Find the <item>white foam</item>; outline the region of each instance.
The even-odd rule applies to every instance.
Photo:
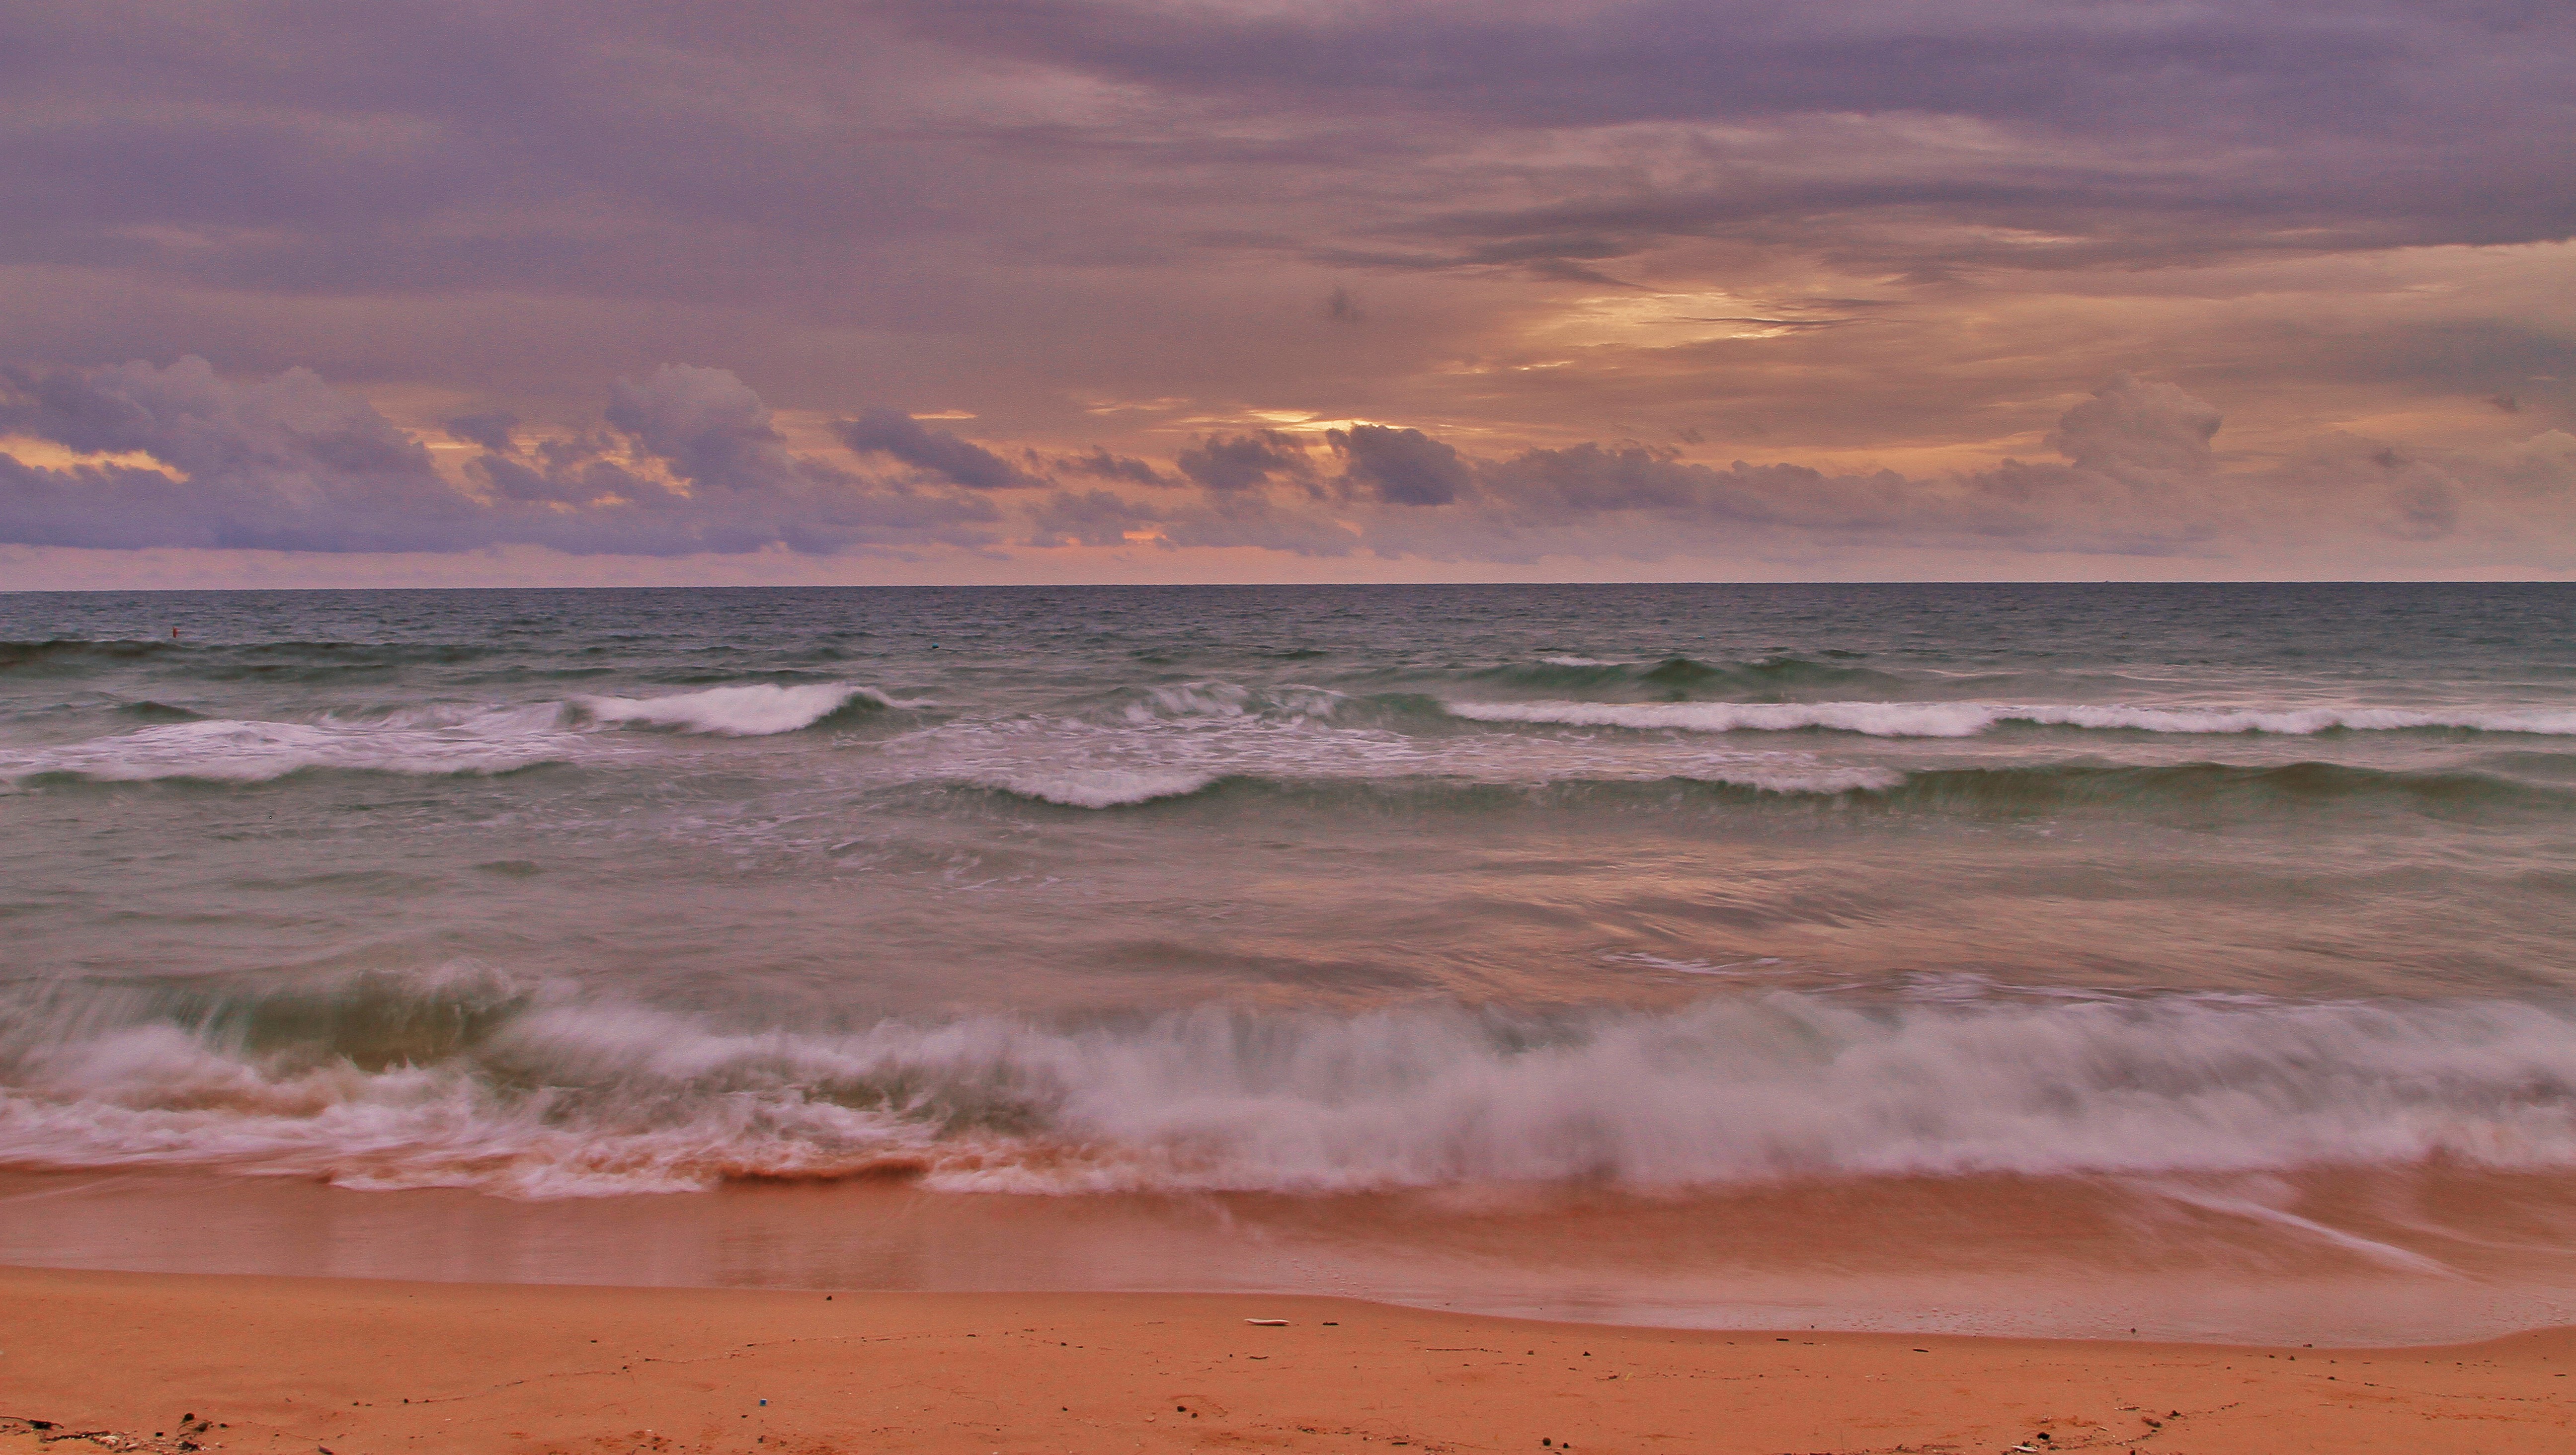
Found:
[[[801,730],[823,720],[856,699],[884,706],[922,706],[919,702],[899,703],[872,689],[846,683],[786,685],[758,684],[724,687],[651,698],[586,697],[576,700],[581,711],[595,721],[671,728],[686,732],[730,736],[767,736]]]
[[[1778,957],[1762,957],[1716,965],[1704,959],[1677,959],[1640,952],[1621,952],[1603,956],[1609,962],[1635,964],[1685,974],[1728,977],[1761,975],[1786,963]]]
[[[447,714],[422,711],[374,721],[328,718],[312,723],[223,720],[184,722],[0,757],[0,781],[63,773],[99,781],[198,780],[244,782],[265,781],[308,770],[351,770],[421,774],[499,773],[571,757],[578,738],[560,728],[560,708],[551,704]]]
[[[2013,704],[1988,702],[1626,703],[1535,701],[1445,703],[1448,713],[1468,720],[1701,732],[1831,730],[1886,737],[1973,737],[2005,723],[2185,734],[2314,734],[2337,729],[2367,731],[2442,728],[2545,735],[2576,735],[2576,710],[2521,709],[2428,711],[2390,708],[2198,708],[2076,704]]]
[[[1240,777],[1286,783],[1386,783],[1406,780],[1531,788],[1554,783],[1688,779],[1787,793],[1832,793],[1897,785],[1904,774],[1884,766],[1828,763],[1812,752],[1770,745],[1754,748],[1479,733],[1424,733],[1350,723],[1326,711],[1347,699],[1299,688],[1262,692],[1217,681],[1163,687],[1089,716],[967,716],[888,739],[852,770],[880,781],[966,783],[1084,807],[1107,807],[1194,792],[1223,777]]]
[[[983,780],[985,786],[1062,805],[1094,809],[1131,805],[1199,792],[1221,776],[1210,772],[1163,768],[1066,768],[997,776]]]
[[[1492,1182],[1589,1182],[1652,1189],[1847,1175],[2240,1173],[2446,1159],[2501,1169],[2576,1167],[2576,1010],[2515,1001],[2219,1005],[2196,999],[1864,1005],[1845,996],[1782,991],[1715,998],[1683,1011],[1533,1020],[1421,1008],[1343,1018],[1205,1010],[1129,1024],[1063,1030],[993,1016],[841,1034],[721,1031],[686,1017],[629,1007],[556,1003],[528,1012],[463,1059],[372,1072],[308,1052],[259,1056],[155,1023],[77,1037],[21,1021],[0,1048],[0,1163],[20,1167],[197,1166],[327,1178],[350,1187],[461,1185],[526,1197],[683,1190],[744,1176],[829,1176],[906,1167],[941,1189],[1022,1192],[1225,1189],[1312,1193]]]
[[[1547,665],[1576,668],[1604,667],[1626,665],[1615,661],[1576,655],[1547,655],[1540,658],[1541,662]]]
[[[1217,679],[1145,687],[1120,710],[1124,722],[1144,727],[1164,720],[1270,718],[1290,720],[1330,716],[1345,699],[1343,694],[1316,687],[1287,685],[1260,691]]]

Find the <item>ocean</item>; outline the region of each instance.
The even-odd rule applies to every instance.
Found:
[[[1139,587],[0,594],[0,1259],[23,1263],[548,1280],[908,1287],[1252,1287],[1348,1292],[1447,1306],[1680,1323],[2362,1338],[2460,1335],[2576,1318],[2576,589],[2555,584]]]

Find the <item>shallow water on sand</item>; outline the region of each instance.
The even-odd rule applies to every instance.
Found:
[[[1133,1287],[1292,1277],[1254,1245],[1283,1239],[1390,1296],[1717,1316],[1752,1288],[1835,1287],[1833,1322],[1940,1307],[1881,1256],[1894,1227],[1938,1280],[2093,1266],[2153,1294],[2189,1261],[2211,1307],[2539,1322],[2576,1235],[2562,1183],[2576,1162],[2576,591],[2554,586],[1973,586],[260,593],[0,596],[0,1159],[43,1189],[8,1202],[9,1258],[101,1257],[52,1207],[218,1204],[272,1178],[331,1188],[331,1225],[379,1227],[433,1204],[354,1193],[424,1189],[511,1250],[483,1273],[547,1278],[600,1257],[641,1281],[740,1281],[701,1252],[678,1279],[514,1228],[787,1226],[774,1283],[911,1222],[1008,1230],[936,1267],[1119,1267]],[[1078,1251],[1108,1224],[1164,1262]],[[775,1179],[870,1180],[780,1202]],[[1239,1231],[1211,1243],[1169,1231],[1204,1216]],[[1907,1220],[1924,1199],[1993,1215]]]

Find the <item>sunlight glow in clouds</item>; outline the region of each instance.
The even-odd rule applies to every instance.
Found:
[[[0,158],[15,205],[0,224],[0,585],[349,578],[364,562],[411,579],[993,579],[2561,574],[2576,543],[2576,158],[2576,14],[2547,3],[1935,3],[1248,4],[1067,0],[655,9],[438,0],[353,7],[110,1],[10,16]]]

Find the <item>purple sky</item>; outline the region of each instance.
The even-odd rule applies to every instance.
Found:
[[[748,4],[0,0],[0,587],[422,583],[2565,576],[2576,569],[2576,14],[2565,1],[1643,0],[899,0]]]

